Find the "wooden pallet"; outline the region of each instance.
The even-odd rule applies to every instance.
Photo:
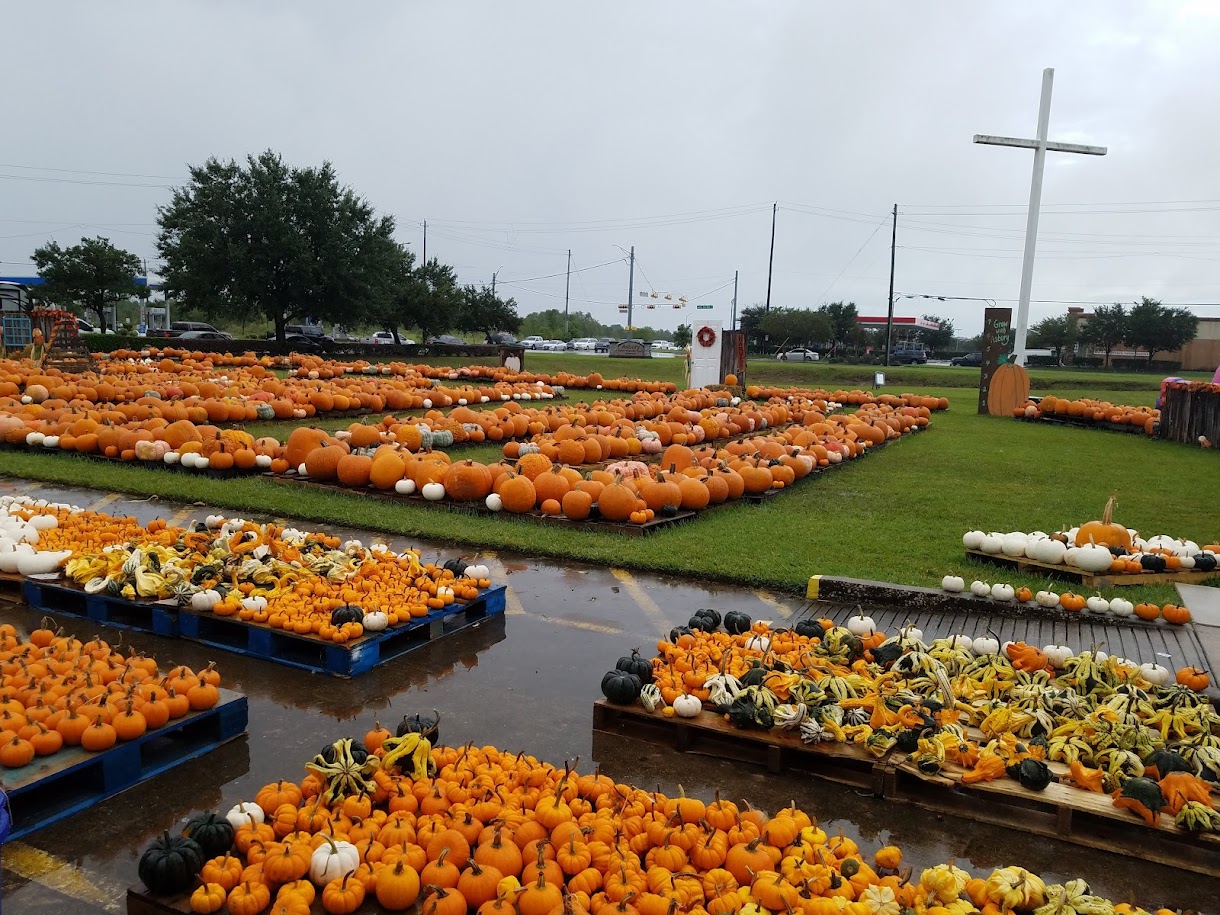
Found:
[[[189,714],[133,740],[96,754],[78,747],[68,748],[46,757],[38,757],[24,768],[0,771],[0,785],[7,794],[14,824],[10,839],[20,838],[83,810],[185,762],[205,754],[245,732],[248,718],[247,697],[226,689],[220,689],[220,702],[213,709]]]
[[[127,915],[189,915],[192,911],[189,900],[191,894],[185,893],[167,897],[156,897],[141,885],[128,888],[126,900]],[[369,893],[364,903],[354,911],[354,915],[393,915],[390,911],[379,905],[376,901],[374,895]],[[320,890],[309,910],[311,915],[325,915],[325,910],[321,902]],[[418,911],[418,906],[413,906],[412,911]]]
[[[1118,586],[1169,583],[1197,584],[1220,578],[1220,568],[1211,572],[1191,570],[1157,573],[1148,572],[1128,574],[1102,573],[1092,573],[1073,566],[1046,563],[1025,557],[1015,557],[967,549],[967,556],[1004,566],[1015,567],[1017,571],[1026,573],[1060,578],[1080,583],[1084,588],[1099,589]]]
[[[1025,422],[1073,427],[1075,428],[1117,432],[1129,434],[1136,434],[1150,438],[1142,425],[1138,426],[1106,422],[1087,421],[1055,415],[1048,416],[1043,415],[1038,417],[1028,417],[1022,416],[1017,418]]]
[[[875,797],[899,801],[989,824],[1004,826],[1213,876],[1220,875],[1220,836],[1195,836],[1178,830],[1166,816],[1155,830],[1111,804],[1111,798],[1055,781],[1043,792],[1030,792],[1008,778],[970,785],[961,782],[962,769],[947,763],[937,775],[924,775],[901,753],[892,752],[879,759],[859,746],[834,744],[804,744],[794,732],[741,730],[731,726],[719,715],[706,711],[694,718],[666,718],[637,705],[621,706],[598,700],[593,707],[594,736],[599,732],[672,746],[681,751],[757,764],[775,773],[793,770],[810,773],[815,777],[870,791]],[[1053,775],[1066,779],[1066,767],[1051,763]]]
[[[455,604],[406,623],[342,644],[332,644],[316,637],[292,633],[263,624],[182,608],[178,616],[181,637],[225,650],[314,672],[349,678],[358,676],[431,642],[479,625],[504,613],[506,605],[506,587],[501,585],[485,590],[473,601]]]
[[[179,633],[177,604],[174,600],[152,601],[133,601],[105,594],[89,594],[79,587],[46,577],[33,576],[25,578],[21,593],[26,603],[33,609],[51,614],[60,614],[88,619],[104,625],[141,631],[167,637],[177,637]]]

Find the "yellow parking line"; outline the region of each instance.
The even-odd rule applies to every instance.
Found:
[[[506,585],[505,596],[506,609],[505,611],[506,615],[525,615],[526,612],[519,598],[511,587]]]
[[[99,511],[103,508],[120,500],[123,497],[117,493],[109,493],[87,506],[87,510],[92,511]]]
[[[174,527],[180,527],[186,524],[195,512],[194,508],[184,508],[177,512],[167,520],[167,526]]]
[[[623,586],[626,591],[656,626],[659,633],[665,634],[671,626],[657,604],[652,600],[628,571],[623,569],[612,568],[610,571]]]
[[[620,635],[624,631],[618,627],[603,625],[584,621],[552,617],[541,614],[530,614],[536,618],[547,623],[565,626],[591,632]]]
[[[785,619],[791,617],[791,610],[777,600],[771,594],[764,590],[756,590],[755,594],[761,602],[773,608],[780,617]]]
[[[3,861],[5,869],[18,876],[81,902],[110,911],[121,911],[120,901],[126,896],[124,888],[107,880],[91,878],[79,867],[41,850],[22,842],[11,842],[4,846]]]

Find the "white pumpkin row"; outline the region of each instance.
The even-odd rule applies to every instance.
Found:
[[[962,541],[965,548],[995,555],[1020,556],[1054,564],[1075,564],[1085,568],[1083,564],[1073,561],[1072,549],[1092,549],[1104,552],[1108,560],[1112,557],[1106,548],[1090,544],[1069,546],[1076,543],[1078,528],[1073,528],[1062,533],[1066,542],[1053,538],[1043,531],[1002,533],[973,530],[963,535]],[[1189,539],[1180,539],[1167,535],[1158,535],[1144,540],[1135,530],[1128,530],[1132,537],[1131,554],[1137,554],[1154,550],[1164,550],[1190,561],[1202,551],[1199,544]]]
[[[1111,614],[1124,617],[1134,614],[1134,604],[1130,601],[1117,597],[1107,600],[1098,594],[1086,599],[1085,611],[1097,614]],[[989,597],[999,601],[1012,602],[1016,600],[1016,590],[1011,584],[1003,583],[990,584],[976,579],[969,587],[970,593],[978,598]],[[1048,609],[1056,607],[1060,604],[1059,593],[1048,590],[1040,590],[1033,595],[1033,600],[1028,602]],[[942,578],[942,590],[953,593],[960,593],[966,590],[964,579],[958,576],[947,575]]]
[[[49,503],[45,500],[32,500],[27,497],[4,497],[0,502],[0,571],[24,575],[47,574],[63,566],[72,555],[70,550],[39,550],[36,545],[40,539],[40,531],[49,530],[58,526],[58,519],[53,515],[36,514],[27,521],[17,516],[15,512],[32,507],[69,507],[60,503]]]

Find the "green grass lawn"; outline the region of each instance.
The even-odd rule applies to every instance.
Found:
[[[1053,530],[1097,517],[1109,494],[1119,494],[1117,519],[1148,534],[1169,533],[1209,543],[1220,537],[1220,465],[1216,454],[1134,435],[1030,424],[976,415],[971,391],[925,387],[926,393],[949,397],[955,408],[935,416],[930,428],[863,459],[802,483],[763,506],[738,505],[715,510],[693,522],[644,538],[572,531],[515,520],[457,514],[413,504],[395,505],[354,495],[319,493],[251,478],[216,480],[66,456],[9,452],[0,454],[0,472],[14,476],[213,504],[238,510],[377,529],[439,541],[606,563],[798,590],[812,573],[935,586],[947,572],[1038,587],[1045,580],[1008,573],[964,558],[960,537],[965,530]],[[1169,585],[1122,589],[1128,597],[1170,601],[1177,595]],[[1098,389],[1089,396],[1150,403],[1156,391],[1120,392]],[[494,460],[494,445],[453,451],[454,456]]]

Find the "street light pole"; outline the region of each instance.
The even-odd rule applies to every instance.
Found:
[[[629,280],[627,320],[627,331],[630,332],[633,326],[632,320],[633,308],[633,297],[634,291],[633,287],[634,281],[634,245],[632,245],[630,250],[629,259]]]
[[[889,285],[888,308],[886,330],[885,365],[889,367],[891,354],[894,307],[894,287],[895,271],[897,203],[893,208],[893,217],[891,251],[891,259]]]

